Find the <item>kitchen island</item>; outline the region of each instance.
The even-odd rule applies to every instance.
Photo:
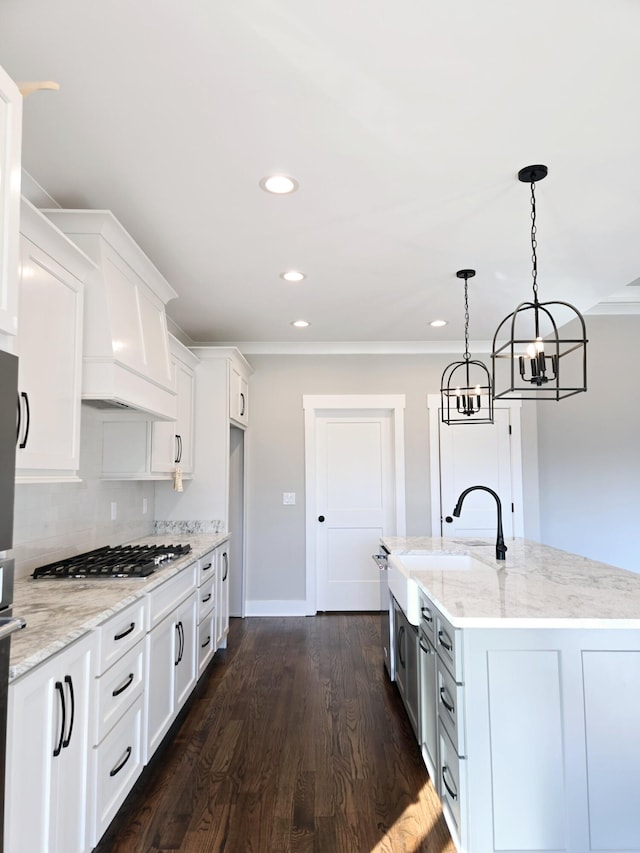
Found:
[[[640,576],[527,540],[509,540],[506,561],[495,560],[495,543],[423,537],[409,538],[384,537],[383,543],[390,552],[390,589],[404,595],[408,613],[418,612],[421,654],[421,747],[457,848],[468,853],[529,850],[574,853],[593,851],[640,851],[640,811],[638,807],[637,771],[640,756]]]

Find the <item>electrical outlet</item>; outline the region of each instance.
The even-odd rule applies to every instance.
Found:
[[[117,502],[113,501],[111,503],[111,520],[114,521],[117,519]]]
[[[296,493],[284,492],[283,495],[283,505],[295,505],[296,501]]]
[[[142,512],[143,514],[147,514],[148,510],[148,499],[144,496],[142,503]]]

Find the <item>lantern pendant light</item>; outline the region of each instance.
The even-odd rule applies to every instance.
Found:
[[[543,164],[522,168],[518,174],[519,181],[531,183],[531,230],[533,301],[520,303],[512,313],[502,320],[494,336],[492,350],[492,378],[495,398],[559,400],[586,390],[586,329],[583,317],[575,307],[564,301],[540,302],[538,298],[537,267],[537,234],[535,184],[547,176],[548,170]],[[567,329],[567,334],[559,335],[559,326],[565,329],[567,322],[571,324]]]
[[[469,351],[469,338],[468,279],[475,276],[475,270],[467,269],[456,272],[457,277],[464,279],[465,325],[465,351],[462,361],[453,362],[445,368],[441,381],[441,414],[442,422],[449,425],[479,423],[493,423],[493,395],[491,378],[487,367],[480,361],[471,359]]]

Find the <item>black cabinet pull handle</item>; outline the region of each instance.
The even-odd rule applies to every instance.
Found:
[[[244,416],[245,414],[245,405],[246,405],[244,393],[240,392],[241,403],[240,412],[240,416]]]
[[[222,556],[223,556],[224,566],[224,572],[222,580],[223,582],[227,580],[229,564],[228,553],[224,552]]]
[[[174,460],[175,463],[179,463],[181,461],[182,453],[182,440],[181,435],[175,433],[176,447],[176,452]]]
[[[21,392],[20,396],[24,399],[25,403],[25,408],[26,422],[23,440],[19,443],[19,448],[22,449],[26,448],[29,433],[30,425],[30,410],[28,394],[25,392]]]
[[[183,444],[181,434],[179,437],[179,462],[181,462],[183,451]]]
[[[181,641],[180,626],[180,622],[175,623],[175,628],[177,636],[177,646],[178,644],[177,656],[174,662],[174,666],[178,666],[180,662],[181,658]]]
[[[66,725],[66,706],[62,682],[56,680],[55,684],[55,688],[59,693],[61,703],[62,717],[59,740],[57,745],[53,751],[53,756],[56,757],[60,755],[62,749]]]
[[[453,646],[447,634],[442,629],[438,633],[438,638],[441,645],[448,651],[452,651]],[[444,639],[445,636],[449,642],[448,644]]]
[[[131,622],[129,628],[128,628],[120,634],[114,635],[114,641],[118,641],[122,639],[131,633],[135,628],[135,622]]]
[[[70,675],[65,675],[64,680],[69,689],[71,710],[69,729],[66,739],[63,740],[62,747],[67,748],[70,744],[75,718],[75,699],[72,679]]]
[[[451,704],[445,699],[445,695],[447,695],[445,687],[441,687],[439,693],[440,691],[440,697],[443,705],[450,713],[455,714],[455,705]]]
[[[399,629],[398,636],[398,649],[399,659],[402,666],[404,669],[406,666],[406,661],[403,657],[403,643],[405,636],[405,628],[401,625]]]
[[[134,673],[130,673],[127,680],[118,688],[114,689],[111,696],[116,697],[122,693],[133,683],[134,677]]]
[[[209,635],[208,635],[206,640],[201,646],[202,649],[206,648],[209,644],[211,640],[211,636]]]
[[[433,619],[433,617],[430,608],[429,608],[425,606],[421,608],[421,612],[424,619],[427,623],[432,623]]]
[[[428,655],[434,654],[434,652],[430,646],[425,644],[421,636],[419,640],[419,645],[422,651],[426,653]]]
[[[202,599],[202,603],[207,603],[212,598],[212,594],[210,593],[203,598]]]
[[[18,392],[17,399],[17,422],[16,445],[19,440],[20,435],[21,423],[21,416],[22,410],[20,396]]]
[[[458,798],[456,789],[452,790],[447,783],[446,774],[449,769],[446,764],[442,768],[442,780],[445,787],[447,791],[451,797],[454,801]]]
[[[126,750],[123,758],[120,763],[113,768],[109,774],[111,778],[116,775],[121,771],[128,761],[132,753],[132,747],[128,746]]]
[[[322,523],[325,521],[325,517],[324,515],[320,515],[319,517],[318,515],[318,521]]]
[[[206,571],[210,569],[212,567],[212,563],[210,561],[210,563],[202,567],[202,571]]]

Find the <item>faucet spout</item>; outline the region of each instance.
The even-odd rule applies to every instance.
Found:
[[[480,485],[474,485],[464,490],[459,497],[453,512],[454,517],[459,517],[461,513],[463,503],[466,496],[471,492],[477,490],[485,491],[492,495],[496,502],[497,516],[496,560],[504,561],[507,549],[504,541],[502,517],[502,507],[500,499],[496,492],[488,487]]]

